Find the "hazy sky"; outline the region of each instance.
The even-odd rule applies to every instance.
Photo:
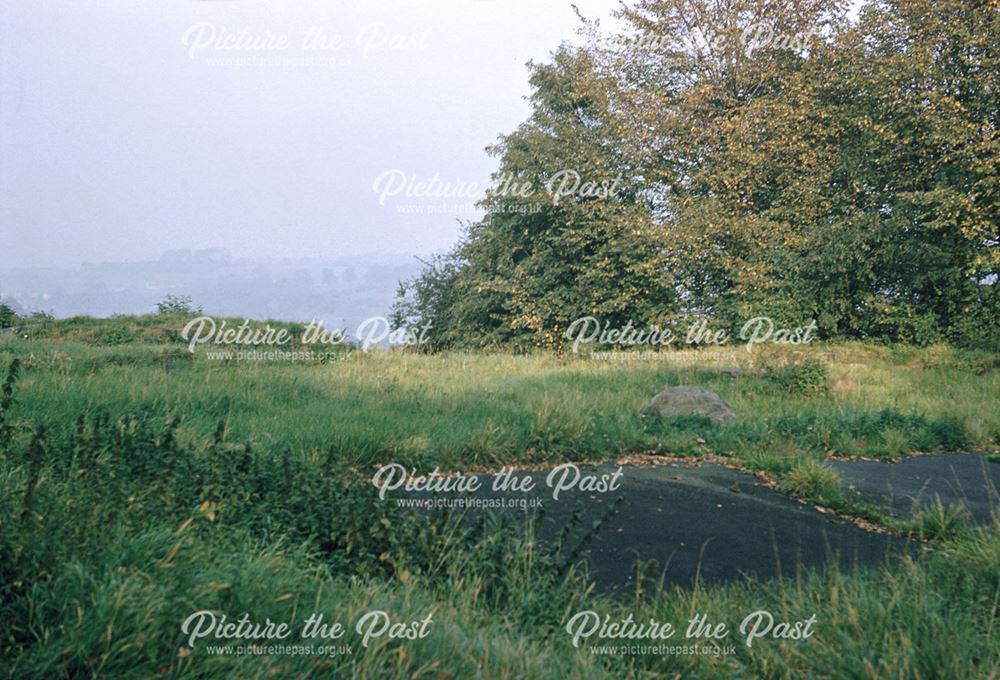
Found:
[[[482,150],[529,115],[526,60],[543,60],[563,39],[573,39],[578,22],[567,0],[371,0],[365,1],[135,0],[36,0],[0,4],[0,267],[150,259],[169,249],[222,247],[247,257],[431,252],[448,248],[460,234],[456,218],[474,218],[467,199],[405,198],[386,182],[403,176],[486,186],[496,162]],[[605,17],[618,4],[613,0],[574,0],[587,17]],[[375,191],[375,179],[386,172],[382,188],[391,187],[384,198]]]

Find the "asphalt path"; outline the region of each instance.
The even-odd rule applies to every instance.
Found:
[[[985,453],[942,453],[916,456],[894,463],[871,461],[836,461],[831,464],[841,476],[844,483],[857,489],[863,499],[901,519],[912,517],[914,512],[940,503],[946,507],[954,505],[964,508],[973,522],[986,525],[992,521],[993,512],[1000,507],[1000,463],[989,462]]]
[[[723,583],[751,577],[759,580],[795,576],[803,571],[835,564],[843,569],[884,564],[890,556],[907,550],[908,541],[886,533],[877,533],[774,490],[752,475],[709,462],[669,462],[652,466],[606,464],[515,473],[517,479],[532,478],[530,490],[494,489],[495,474],[479,475],[480,487],[471,493],[447,493],[409,492],[406,497],[473,498],[490,503],[532,505],[528,508],[506,507],[489,510],[507,521],[522,521],[531,513],[542,511],[537,537],[542,544],[551,546],[567,525],[569,534],[564,545],[568,555],[582,542],[578,558],[599,591],[634,592],[639,577],[647,590],[660,585],[689,587],[696,583]],[[486,510],[471,510],[470,517]]]

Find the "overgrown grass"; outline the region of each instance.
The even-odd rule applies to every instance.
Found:
[[[449,354],[432,356],[386,352],[350,352],[345,360],[310,364],[216,361],[170,341],[184,320],[132,317],[115,321],[114,331],[135,326],[162,342],[107,346],[67,338],[97,337],[99,325],[93,321],[54,322],[36,339],[11,339],[0,343],[0,361],[18,356],[25,367],[18,407],[11,416],[25,426],[34,418],[65,424],[81,413],[122,413],[141,408],[165,417],[179,417],[179,437],[197,440],[223,420],[231,437],[266,446],[280,444],[299,456],[334,450],[342,463],[363,466],[391,459],[408,465],[461,469],[512,463],[592,459],[639,451],[679,454],[720,453],[775,472],[787,472],[803,452],[892,459],[917,450],[995,449],[1000,438],[1000,372],[992,367],[996,356],[933,348],[922,351],[849,345],[792,354],[768,348],[734,350],[737,363],[749,368],[767,366],[771,372],[730,377],[669,361],[612,362],[576,357]],[[685,427],[638,417],[638,411],[662,386],[697,383],[719,393],[740,417],[731,425]]]
[[[915,450],[996,447],[1000,426],[1000,389],[994,355],[851,345],[807,352],[824,369],[798,369],[804,355],[736,352],[739,366],[785,371],[727,376],[665,361],[628,364],[552,356],[362,354],[330,363],[275,364],[210,361],[202,351],[193,357],[168,333],[183,320],[147,317],[46,323],[31,337],[0,340],[0,366],[19,358],[21,379],[0,392],[0,677],[148,677],[591,678],[996,677],[1000,672],[1000,526],[966,528],[947,510],[917,518],[912,531],[935,541],[933,552],[875,571],[802,573],[791,579],[668,592],[644,583],[630,602],[595,595],[559,547],[535,543],[531,524],[470,522],[434,513],[409,518],[353,476],[378,461],[457,469],[525,462],[592,459],[639,451],[694,455],[715,452],[774,473],[785,490],[837,506],[853,502],[823,461],[829,453],[893,458]],[[200,642],[192,651],[179,627],[188,614],[203,609],[297,623],[314,611],[350,626],[365,610],[382,609],[401,622],[433,617],[431,633],[421,641],[375,640],[367,650],[348,634],[353,654],[340,656],[211,656]],[[572,646],[563,626],[582,609],[620,620],[685,622],[697,612],[730,625],[733,655],[603,655]],[[699,417],[662,421],[639,418],[640,406],[667,384],[701,384],[719,393],[740,416],[734,424],[719,427]],[[736,633],[742,616],[763,608],[791,621],[816,616],[816,633],[807,641],[760,640],[748,648]],[[106,332],[123,330],[139,337],[121,344],[107,342]]]
[[[355,677],[628,678],[651,677],[990,677],[1000,671],[998,615],[1000,600],[1000,525],[944,535],[936,553],[916,559],[901,557],[889,567],[875,571],[799,573],[794,579],[664,591],[641,584],[632,602],[594,595],[556,546],[546,551],[533,541],[532,526],[485,520],[470,524],[444,515],[405,516],[394,505],[379,503],[370,485],[349,481],[333,467],[324,476],[313,473],[317,463],[227,442],[221,429],[203,446],[192,448],[177,441],[172,423],[135,415],[116,419],[79,420],[68,447],[51,444],[38,429],[25,450],[9,450],[0,461],[0,677],[57,677]],[[367,649],[350,635],[351,654],[334,656],[251,655],[242,657],[208,654],[208,644],[233,644],[204,638],[192,647],[180,627],[186,616],[201,610],[297,624],[314,612],[351,626],[365,612],[381,609],[397,621],[434,620],[427,637],[419,640],[375,639]],[[599,654],[590,646],[628,642],[589,640],[574,648],[564,626],[574,613],[587,610],[618,620],[670,622],[682,630],[695,613],[729,625],[733,654]],[[793,622],[815,617],[815,633],[808,641],[761,639],[748,647],[737,631],[743,617],[762,608]],[[789,476],[825,488],[830,481],[819,467],[802,464]]]

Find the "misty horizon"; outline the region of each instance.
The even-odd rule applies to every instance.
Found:
[[[401,194],[386,200],[372,186],[384,173],[399,173],[419,182],[431,179],[486,188],[498,164],[484,150],[530,115],[527,61],[545,61],[562,41],[573,40],[580,23],[569,2],[549,4],[450,1],[424,7],[393,1],[368,6],[305,2],[279,7],[256,1],[233,3],[183,2],[154,13],[118,3],[12,5],[0,12],[0,36],[4,49],[0,78],[0,268],[73,266],[85,263],[149,261],[168,250],[225,248],[235,257],[307,257],[396,253],[424,255],[448,249],[460,238],[462,223],[482,216],[474,201],[413,201]],[[607,18],[617,3],[606,0],[577,2],[585,15]]]
[[[367,318],[389,315],[398,283],[418,274],[422,258],[404,254],[379,254],[332,256],[250,258],[234,256],[223,248],[195,250],[181,248],[165,252],[155,259],[29,268],[0,267],[0,301],[11,306],[19,314],[42,312],[58,318],[77,316],[108,317],[117,314],[146,314],[155,312],[157,304],[169,295],[190,297],[194,305],[213,315],[302,322],[321,321],[330,326],[352,326]]]

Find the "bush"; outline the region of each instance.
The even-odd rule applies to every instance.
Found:
[[[199,306],[195,306],[191,297],[184,295],[167,294],[161,301],[157,303],[157,313],[164,315],[188,315],[201,314],[203,309]]]
[[[7,328],[13,326],[19,319],[18,315],[12,307],[4,303],[0,303],[0,328]]]
[[[935,443],[940,447],[946,450],[966,450],[969,445],[969,436],[962,421],[952,415],[942,415],[931,422],[931,430]]]
[[[828,393],[829,387],[829,373],[826,364],[817,358],[809,357],[799,363],[769,369],[766,374],[769,379],[783,390],[797,394],[806,395],[815,395]]]
[[[126,328],[119,327],[113,329],[102,335],[100,339],[100,344],[110,346],[114,346],[126,344],[133,342],[137,339],[137,335]]]

